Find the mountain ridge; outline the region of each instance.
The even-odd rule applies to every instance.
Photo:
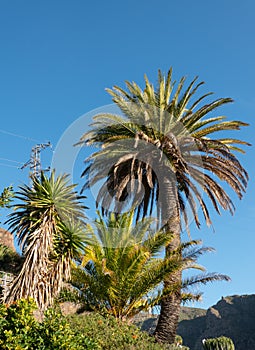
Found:
[[[187,346],[192,350],[202,350],[202,339],[224,336],[231,338],[235,345],[235,350],[255,350],[255,294],[251,294],[249,295],[235,295],[223,297],[217,303],[206,310],[197,308],[187,307],[182,307],[181,310],[180,319],[177,332],[183,339],[183,344]],[[157,320],[157,316],[152,315],[151,317],[148,317],[134,322],[142,329],[152,333],[155,328]]]

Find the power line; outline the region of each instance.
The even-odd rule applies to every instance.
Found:
[[[16,166],[8,164],[0,163],[0,166],[12,167],[13,168],[20,169],[20,167],[18,166]]]
[[[0,157],[0,160],[3,160],[15,163],[19,164],[23,164],[23,162],[18,162],[20,161],[13,160],[6,158],[4,158]]]
[[[20,138],[31,141],[36,142],[42,142],[36,139],[21,135],[14,133],[1,129],[0,128],[0,132],[11,136]]]

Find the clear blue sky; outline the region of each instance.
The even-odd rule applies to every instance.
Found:
[[[40,142],[52,141],[53,149],[67,128],[82,115],[94,109],[112,103],[104,88],[123,84],[124,80],[132,80],[142,85],[144,72],[155,82],[158,67],[166,72],[171,65],[177,80],[185,74],[189,80],[196,75],[206,82],[205,91],[215,91],[215,97],[232,97],[236,102],[218,113],[227,115],[231,119],[240,119],[251,124],[240,132],[235,135],[252,143],[254,138],[255,97],[254,92],[255,70],[255,49],[254,45],[255,29],[254,19],[255,5],[252,0],[178,1],[161,0],[119,1],[49,0],[39,1],[1,0],[0,5],[0,135],[1,149],[0,153],[1,187],[13,184],[16,189],[19,184],[28,181],[28,169],[22,170],[17,168],[29,159],[31,147]],[[219,282],[201,289],[205,292],[201,307],[209,307],[224,295],[255,293],[254,268],[254,248],[255,244],[254,227],[255,212],[254,193],[254,147],[249,147],[246,155],[240,157],[251,177],[247,193],[241,202],[233,195],[237,209],[233,218],[226,212],[219,217],[213,214],[214,231],[203,225],[200,231],[192,228],[192,237],[201,237],[206,245],[212,245],[218,251],[200,260],[209,270],[226,273],[233,279],[231,283]],[[50,165],[52,151],[46,150],[41,153],[44,166]],[[79,169],[83,168],[81,155]],[[81,182],[77,172],[75,180]]]

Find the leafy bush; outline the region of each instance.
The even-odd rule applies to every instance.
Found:
[[[100,349],[97,344],[83,335],[74,332],[64,317],[58,312],[56,310],[50,309],[45,313],[45,317],[41,323],[36,320],[33,314],[33,312],[36,308],[34,301],[20,300],[10,305],[0,304],[0,349],[3,350],[55,350],[61,349],[66,350]]]
[[[25,259],[18,254],[19,253],[14,252],[11,248],[4,245],[5,244],[0,243],[0,262],[1,270],[8,273],[15,273],[19,272],[22,266],[24,260]]]
[[[60,304],[58,303],[68,302],[72,302],[77,303],[82,301],[79,291],[72,287],[72,286],[67,285],[61,289],[59,294],[58,295],[55,299],[55,303]]]
[[[170,345],[169,350],[189,350],[189,348],[185,346],[181,345],[183,344],[183,340],[181,336],[180,335],[176,335],[174,344]]]
[[[100,349],[109,350],[160,350],[166,349],[173,350],[177,350],[181,347],[157,344],[152,336],[150,336],[145,332],[140,331],[138,327],[116,319],[110,315],[103,316],[93,312],[89,312],[81,315],[73,315],[67,316],[68,321],[73,329],[78,333],[82,334],[86,337],[93,339],[96,343],[100,345]]]
[[[173,350],[189,350],[189,348],[185,346],[181,345],[171,344],[173,345],[171,345],[166,349]]]
[[[107,315],[105,317],[96,313],[90,313],[79,315],[75,315],[64,317],[58,309],[48,309],[44,314],[43,321],[39,322],[35,317],[33,312],[36,308],[36,303],[32,300],[26,300],[22,299],[9,305],[0,304],[0,350],[7,350],[93,350],[167,350],[179,350],[180,348],[177,344],[169,345],[162,345],[155,343],[155,339],[135,326],[122,321],[117,321],[113,316]]]

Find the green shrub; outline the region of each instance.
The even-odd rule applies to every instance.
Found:
[[[8,306],[1,304],[0,307],[0,349],[34,349],[34,344],[36,345],[40,342],[39,337],[37,326],[37,322],[34,318],[32,313],[36,306],[31,302],[21,300],[18,302],[12,304]]]
[[[169,346],[169,350],[189,350],[189,348],[185,346],[181,345],[183,344],[183,340],[181,336],[180,335],[176,335],[174,344],[173,344]]]
[[[79,315],[72,315],[65,317],[61,314],[60,309],[48,309],[44,314],[43,321],[39,322],[34,316],[34,312],[36,305],[33,300],[20,300],[10,305],[0,304],[0,350],[93,350],[167,350],[179,350],[180,348],[177,344],[169,345],[162,345],[155,343],[154,338],[134,325],[130,325],[125,322],[117,321],[113,316],[107,315],[105,317],[96,313],[90,313]],[[179,338],[178,343],[181,343]]]
[[[170,345],[169,346],[167,349],[172,350],[189,350],[189,348],[185,346],[181,345],[177,345],[174,344]]]
[[[78,334],[74,332],[64,317],[56,310],[50,309],[46,312],[42,323],[38,322],[34,317],[33,312],[36,308],[35,303],[31,300],[20,300],[10,305],[6,305],[0,304],[0,350],[60,350],[58,349],[67,350],[100,349],[97,344],[83,335]]]
[[[202,342],[203,344],[203,348],[206,350],[235,350],[235,347],[233,341],[229,338],[223,336],[221,337],[208,339],[204,339]]]
[[[24,258],[14,251],[9,247],[4,245],[5,244],[0,243],[0,261],[1,271],[7,272],[8,273],[17,274],[20,270],[22,266],[24,259]]]
[[[81,298],[78,291],[76,290],[72,287],[68,288],[69,287],[63,287],[60,292],[56,298],[55,301],[56,305],[57,304],[65,302],[71,302],[76,303],[81,302]]]
[[[117,321],[114,317],[109,315],[103,316],[99,314],[90,312],[80,315],[71,315],[67,316],[68,321],[73,329],[78,333],[82,334],[87,337],[92,339],[101,346],[101,349],[108,350],[161,350],[165,349],[178,350],[181,348],[173,345],[171,346],[157,344],[152,336],[150,336],[145,332],[140,331],[140,329],[134,325],[130,325],[125,322]],[[183,349],[187,349],[184,346]]]
[[[40,331],[43,336],[44,343],[45,349],[49,350],[62,349],[74,350],[93,349],[99,349],[96,343],[84,336],[73,331],[70,325],[67,321],[65,317],[62,316],[61,312],[54,309],[48,309],[45,313],[45,317],[43,323],[41,323]]]

